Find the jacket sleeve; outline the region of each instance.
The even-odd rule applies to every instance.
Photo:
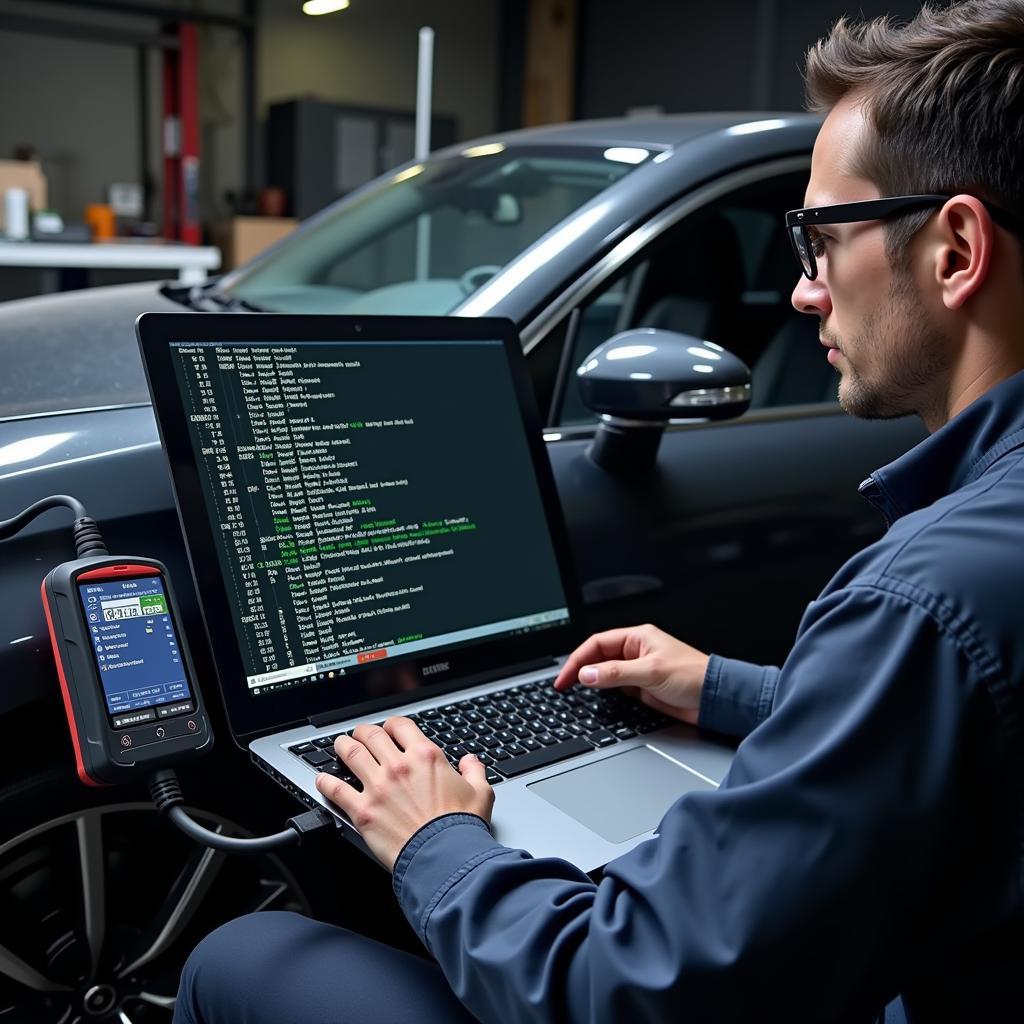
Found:
[[[698,720],[700,727],[741,738],[748,734],[767,717],[771,710],[779,677],[779,668],[772,666],[761,666],[738,660],[711,654],[705,676],[701,696]]]
[[[892,998],[909,956],[922,955],[944,937],[929,927],[928,908],[974,827],[971,802],[953,798],[991,755],[972,718],[983,698],[978,673],[958,642],[921,605],[900,594],[859,587],[838,592],[812,606],[779,678],[774,712],[741,743],[730,771],[718,791],[684,794],[665,814],[656,836],[609,864],[597,886],[571,864],[500,846],[480,823],[454,814],[427,827],[396,864],[395,887],[404,911],[464,1004],[485,1023],[777,1020],[786,1013],[828,1020],[866,1019]]]

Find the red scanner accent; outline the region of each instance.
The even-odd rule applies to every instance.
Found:
[[[161,572],[154,566],[147,566],[136,564],[116,564],[103,567],[78,574],[75,578],[75,582],[116,578],[126,578],[140,576],[159,576]]]
[[[40,587],[44,612],[50,637],[65,709],[76,759],[76,771],[83,784],[99,788],[105,784],[92,778],[87,772],[82,758],[81,747],[68,686],[60,656],[44,580]],[[138,565],[125,568],[143,568]]]

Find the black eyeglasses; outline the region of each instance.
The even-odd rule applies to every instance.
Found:
[[[825,225],[885,219],[917,209],[940,205],[952,198],[954,194],[924,194],[918,195],[893,197],[821,207],[800,209],[787,212],[785,218],[787,232],[804,276],[813,281],[818,276],[814,247],[808,229],[820,224]],[[981,200],[996,223],[1019,235],[1024,234],[1024,228],[1012,215],[988,202]]]

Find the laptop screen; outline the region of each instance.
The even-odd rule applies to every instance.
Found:
[[[365,684],[372,675],[407,691],[411,677],[401,666],[416,663],[415,686],[445,673],[458,650],[565,628],[571,620],[567,595],[504,342],[499,338],[288,338],[169,339],[167,351],[202,506],[223,588],[246,701],[256,702],[299,689],[311,697],[301,707],[340,709],[382,693]],[[182,509],[187,536],[190,516]]]

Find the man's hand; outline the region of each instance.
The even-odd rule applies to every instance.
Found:
[[[553,684],[557,690],[566,690],[578,679],[582,685],[599,689],[616,688],[669,716],[691,724],[696,723],[709,656],[649,624],[595,634],[576,649],[569,657]]]
[[[484,765],[471,753],[461,759],[459,773],[452,769],[441,749],[431,742],[410,719],[402,717],[387,718],[383,726],[357,725],[352,738],[340,735],[334,745],[339,758],[363,784],[363,792],[328,774],[317,774],[317,791],[344,810],[381,863],[391,871],[403,846],[420,827],[440,815],[456,812],[475,814],[489,822],[495,792],[486,781]]]

